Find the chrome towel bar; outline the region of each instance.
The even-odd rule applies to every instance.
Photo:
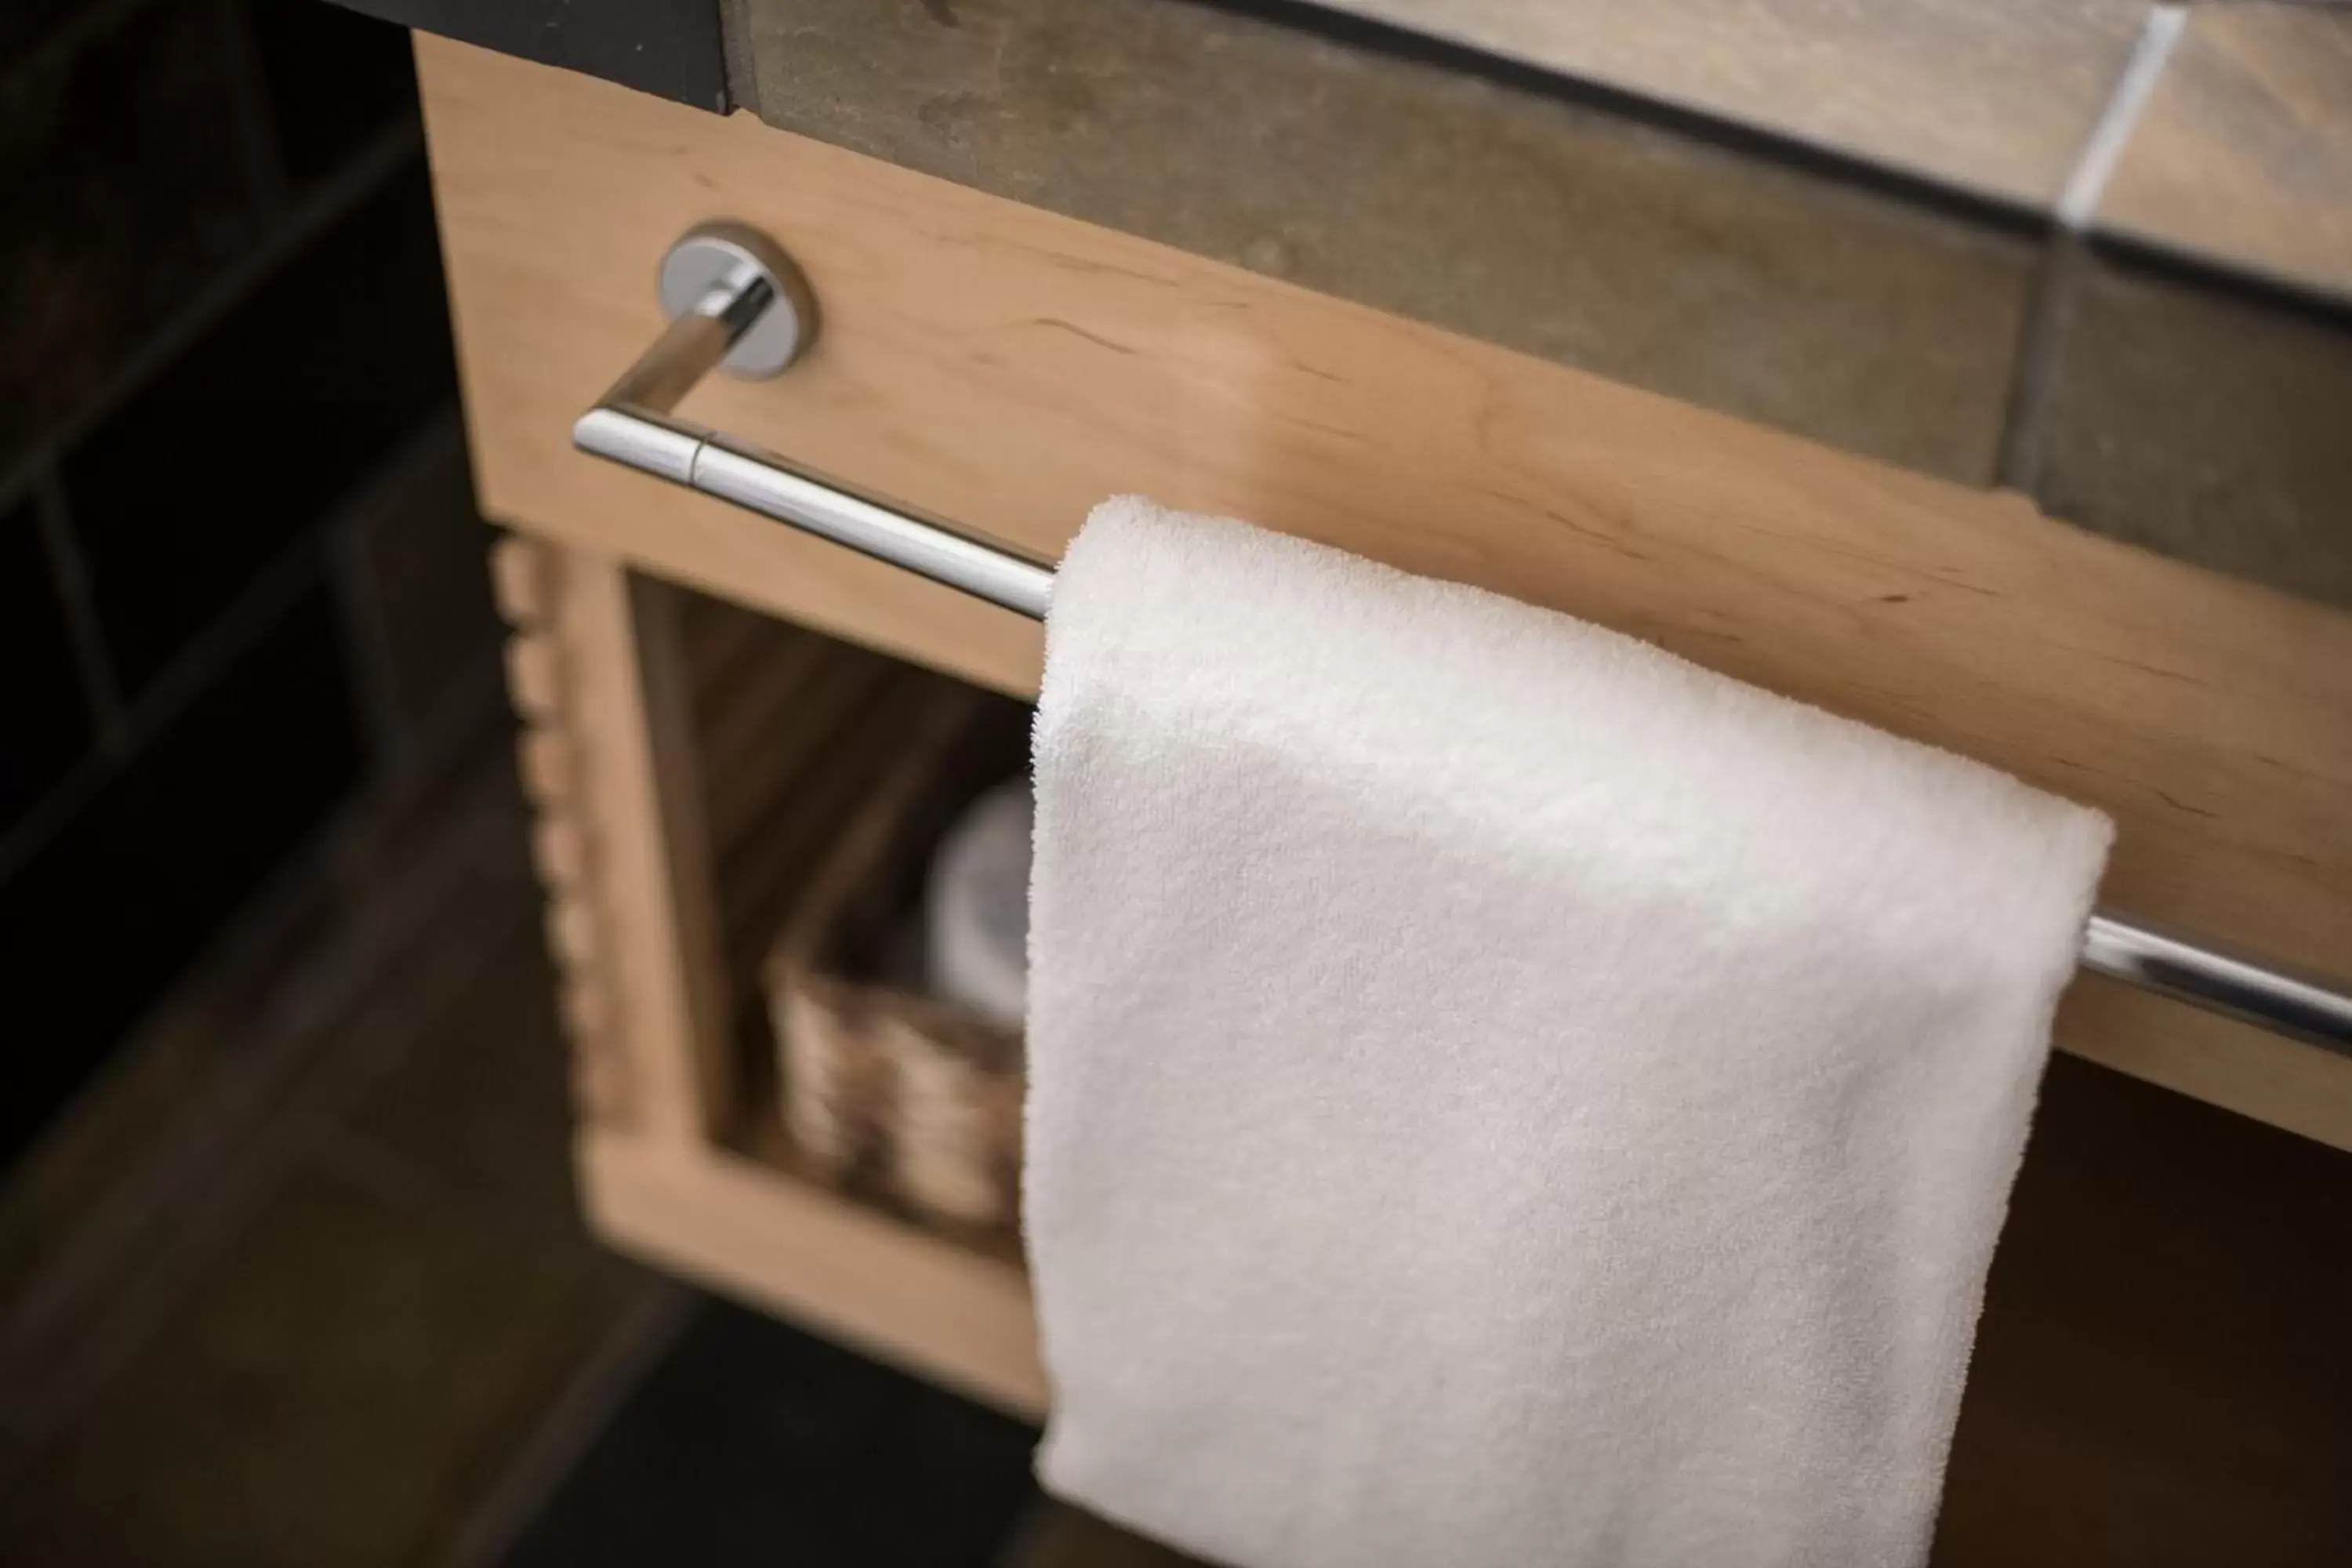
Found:
[[[709,224],[689,231],[666,256],[659,275],[659,297],[673,321],[659,339],[573,426],[577,448],[709,494],[1035,619],[1044,620],[1051,601],[1053,569],[958,533],[943,523],[864,498],[766,451],[673,416],[674,405],[715,366],[746,377],[773,376],[788,367],[814,338],[815,303],[796,266],[763,235],[735,224]],[[2084,969],[2352,1056],[2352,994],[2340,984],[2297,974],[2102,910],[2088,921],[2080,961]]]

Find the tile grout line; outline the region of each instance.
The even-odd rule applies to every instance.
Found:
[[[0,836],[0,880],[5,880],[111,778],[121,761],[171,721],[184,702],[161,700],[163,692],[235,619],[250,616],[254,601],[284,587],[290,556],[317,552],[299,539],[256,573],[240,595],[191,637],[135,701],[124,696],[98,623],[95,590],[72,535],[62,468],[73,447],[131,401],[312,242],[383,188],[422,152],[422,128],[414,118],[388,126],[329,177],[278,216],[268,233],[149,338],[76,415],[30,442],[0,482],[0,489],[30,495],[58,590],[64,601],[85,695],[98,719],[99,743]],[[323,509],[324,527],[332,528],[352,501],[350,491]],[[353,492],[372,488],[385,471],[382,465],[354,481]],[[393,462],[407,453],[414,442],[405,439],[394,446]],[[184,698],[203,682],[180,680]]]
[[[2033,497],[2041,480],[2042,439],[2061,354],[2071,322],[2076,282],[2088,259],[2088,237],[2102,197],[2165,70],[2189,16],[2186,5],[2168,4],[2151,6],[2136,43],[2060,194],[2018,345],[2011,390],[1996,455],[1995,483]]]
[[[80,561],[79,549],[58,558],[48,531],[68,524],[62,468],[71,448],[130,402],[319,237],[386,185],[422,149],[421,127],[413,119],[389,127],[284,216],[270,233],[146,342],[76,416],[31,442],[0,482],[0,491],[31,494],[54,563]],[[124,697],[106,663],[114,704],[114,742],[86,755],[0,836],[0,881],[11,875],[113,775],[117,763],[168,724],[204,681],[187,678],[187,666],[235,656],[247,638],[268,628],[251,626],[257,600],[291,602],[301,584],[286,581],[322,563],[317,533],[333,530],[433,429],[442,416],[431,415],[324,508],[312,536],[295,540],[253,574],[238,595],[189,638],[135,701]],[[82,643],[67,599],[78,655]],[[95,592],[80,575],[95,617]],[[225,655],[215,645],[225,638],[233,645]]]
[[[79,684],[90,712],[97,749],[107,757],[119,758],[128,751],[128,720],[119,681],[106,642],[89,568],[73,530],[62,479],[54,462],[42,461],[30,485],[36,524],[44,543],[53,587],[64,610]]]
[[[256,570],[230,601],[181,645],[136,698],[119,704],[120,751],[84,757],[0,836],[0,882],[16,873],[112,776],[116,763],[162,735],[210,685],[209,677],[249,649],[310,587],[325,585],[336,540],[351,530],[384,490],[435,457],[433,447],[455,427],[454,409],[446,404],[401,436],[339,496],[320,510],[310,527]]]
[[[117,745],[85,757],[0,837],[0,882],[5,882],[35,858],[119,772],[118,763],[161,736],[211,685],[210,678],[261,642],[320,578],[318,541],[299,538],[266,564],[217,616],[185,645],[142,695],[121,711]]]
[[[139,695],[125,704],[121,719],[127,737],[133,747],[152,743],[214,686],[214,678],[268,637],[308,590],[319,585],[322,574],[317,539],[303,538],[268,562],[212,622],[190,638]],[[337,521],[331,512],[323,523],[331,530]]]

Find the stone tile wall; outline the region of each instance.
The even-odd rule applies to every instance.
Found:
[[[1285,0],[735,0],[729,15],[751,67],[745,95],[772,125],[1961,482],[2024,489],[2053,516],[2306,596],[2352,607],[2352,304],[2252,275],[2158,254],[2143,241],[2060,233],[2041,210],[2006,206],[1587,84]],[[2301,20],[2352,45],[2352,14]],[[2352,174],[2313,171],[2328,191]]]
[[[454,373],[406,35],[316,0],[88,0],[9,8],[0,79],[0,647],[11,672],[0,694],[0,942],[26,1037],[0,1124],[2,1167],[289,853],[368,780],[412,762],[464,684],[495,690],[495,634],[454,407]]]

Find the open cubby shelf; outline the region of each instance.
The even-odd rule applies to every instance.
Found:
[[[778,1116],[777,1054],[757,989],[758,962],[799,884],[875,763],[857,717],[949,679],[689,591],[592,552],[513,538],[497,558],[501,601],[517,629],[509,676],[527,725],[524,755],[577,1069],[580,1188],[592,1224],[614,1246],[1031,1419],[1048,1405],[1027,1278],[1011,1236],[954,1234],[814,1178],[794,1155]],[[2311,1238],[2332,1234],[2352,1191],[2340,1153],[2062,1055],[2055,1059],[1992,1277],[1952,1459],[1937,1551],[1952,1560],[2009,1561],[2027,1544],[2066,1540],[2079,1519],[2164,1521],[2189,1503],[2209,1517],[2266,1521],[2250,1556],[2287,1562],[2326,1525],[2311,1507],[2326,1490],[2300,1458],[2336,1451],[2352,1373],[2338,1325],[2352,1314],[2352,1261]]]
[[[501,542],[495,564],[502,605],[514,628],[509,680],[524,722],[523,774],[539,819],[535,838],[574,1058],[580,1186],[590,1221],[612,1243],[664,1267],[861,1345],[1016,1414],[1035,1417],[1045,1406],[1025,1277],[1013,1237],[925,1225],[881,1196],[844,1192],[809,1173],[782,1131],[776,1051],[760,987],[760,964],[794,895],[888,755],[891,710],[948,687],[950,679],[581,553],[516,537]],[[991,695],[1013,720],[1020,705]]]

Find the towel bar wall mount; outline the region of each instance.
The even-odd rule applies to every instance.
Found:
[[[714,367],[752,379],[779,375],[805,352],[818,327],[814,297],[795,264],[768,237],[744,226],[721,222],[697,226],[670,247],[658,272],[658,293],[671,324],[573,427],[573,444],[581,450],[722,500],[1034,619],[1043,620],[1051,604],[1053,569],[961,534],[940,521],[856,494],[769,451],[676,416],[674,407]],[[2307,1042],[2352,1056],[2352,992],[2344,984],[2294,973],[2101,909],[2088,921],[2080,960],[2084,968]]]

